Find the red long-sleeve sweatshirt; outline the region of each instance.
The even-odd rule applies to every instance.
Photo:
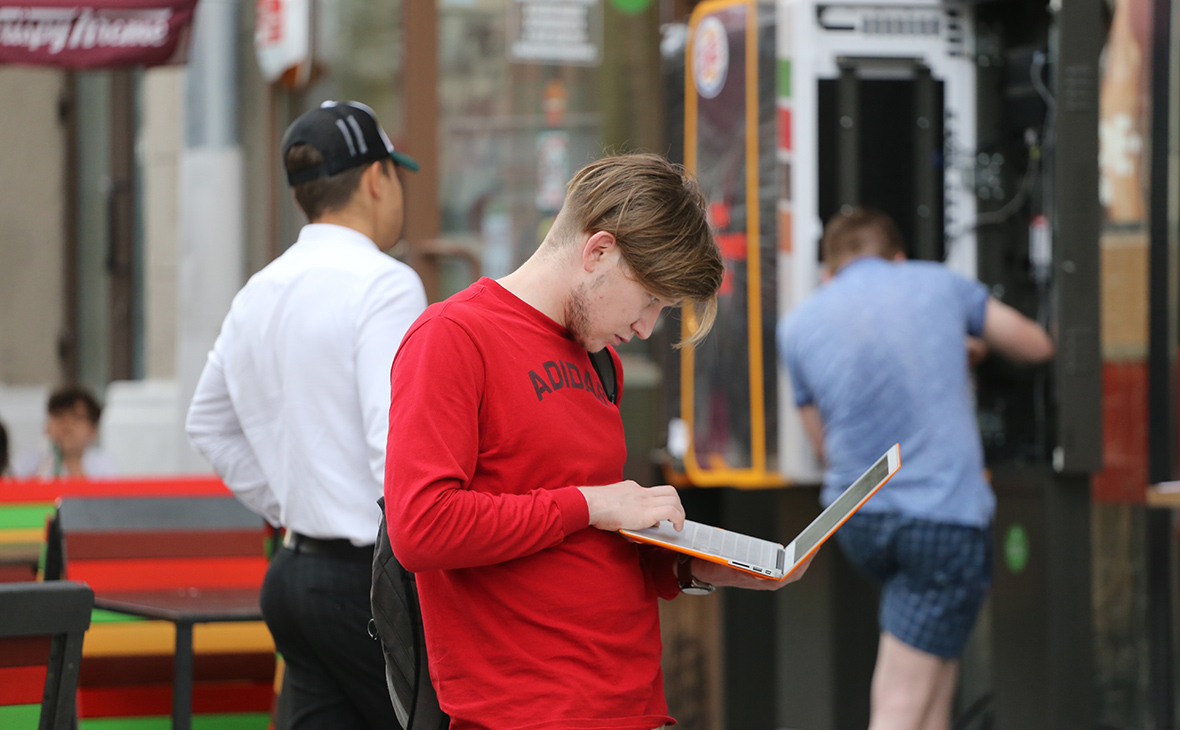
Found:
[[[587,354],[564,328],[487,278],[428,310],[406,334],[394,364],[385,490],[388,522],[395,554],[407,569],[417,573],[432,679],[453,730],[645,730],[670,723],[663,691],[657,596],[671,598],[678,594],[670,553],[638,546],[617,535],[588,527],[588,507],[577,486],[610,484],[621,480],[626,452],[619,409],[607,399]],[[621,389],[623,373],[614,352]]]

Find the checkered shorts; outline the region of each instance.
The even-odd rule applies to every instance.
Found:
[[[880,627],[906,644],[925,652],[946,658],[956,658],[961,654],[991,583],[992,546],[989,529],[915,519],[889,513],[861,513],[852,516],[835,535],[849,560],[881,588],[879,615]]]

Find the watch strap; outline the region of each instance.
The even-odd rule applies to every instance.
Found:
[[[692,556],[685,554],[678,556],[677,565],[677,573],[678,581],[681,592],[687,593],[693,595],[702,595],[710,593],[715,589],[713,585],[699,580],[693,575],[692,568]]]

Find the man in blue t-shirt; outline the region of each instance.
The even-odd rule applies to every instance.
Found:
[[[821,243],[826,282],[781,324],[778,331],[779,353],[788,370],[805,429],[826,466],[821,501],[826,505],[894,443],[899,441],[904,468],[836,534],[849,560],[879,585],[881,634],[872,687],[870,730],[942,730],[948,727],[959,658],[990,584],[991,551],[990,530],[995,498],[985,479],[982,450],[968,370],[968,341],[1025,363],[1039,363],[1053,356],[1054,346],[1043,328],[990,296],[982,283],[959,276],[938,263],[904,261],[902,242],[893,221],[880,212],[858,208],[830,220]]]

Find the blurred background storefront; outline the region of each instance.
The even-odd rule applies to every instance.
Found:
[[[501,276],[523,261],[544,235],[574,170],[608,151],[648,150],[678,155],[666,138],[660,55],[660,26],[688,15],[690,3],[665,0],[443,0],[436,3],[200,0],[185,63],[114,68],[0,66],[1,89],[0,132],[11,148],[0,209],[7,233],[0,239],[0,413],[18,450],[39,438],[45,392],[54,383],[77,380],[105,397],[104,442],[130,474],[203,469],[184,444],[178,420],[230,298],[246,277],[286,250],[304,222],[288,192],[276,151],[283,131],[293,118],[327,98],[358,99],[373,107],[396,145],[418,158],[423,170],[405,177],[407,205],[405,240],[395,253],[419,270],[433,302],[461,289],[480,275]],[[630,380],[638,386],[657,375],[640,362]],[[638,342],[629,353],[644,361],[652,347]]]

